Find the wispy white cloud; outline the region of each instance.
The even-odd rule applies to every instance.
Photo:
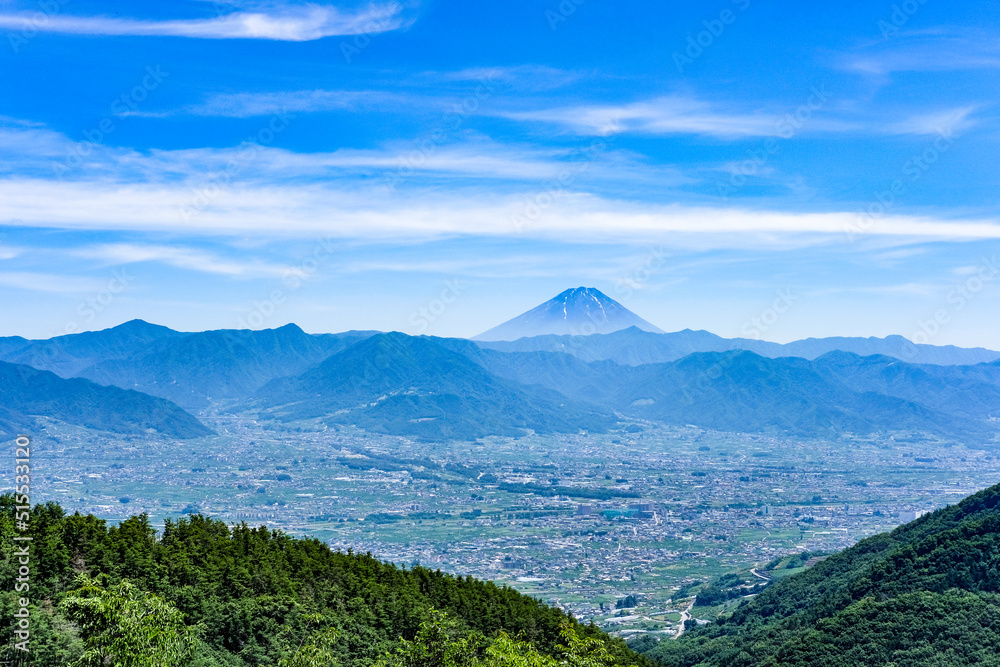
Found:
[[[47,176],[56,175],[65,180],[102,177],[121,182],[147,182],[190,181],[192,188],[219,180],[253,183],[313,179],[342,178],[346,175],[363,175],[386,186],[399,182],[438,177],[542,182],[568,175],[573,184],[586,179],[602,179],[607,182],[654,182],[661,187],[674,186],[691,181],[673,166],[647,165],[641,156],[609,149],[595,156],[564,148],[541,148],[529,145],[500,143],[482,136],[468,134],[456,142],[435,141],[420,137],[411,142],[400,141],[375,149],[342,149],[330,152],[300,153],[273,147],[250,144],[234,147],[139,151],[108,146],[74,143],[62,134],[43,128],[0,128],[0,174]]]
[[[978,108],[974,106],[966,106],[913,115],[908,118],[886,126],[886,133],[894,135],[940,135],[949,137],[955,134],[959,134],[973,126],[976,121],[969,116]]]
[[[500,83],[523,89],[536,90],[549,90],[561,87],[579,80],[582,75],[578,72],[563,70],[541,65],[520,65],[511,66],[477,67],[448,72],[427,72],[426,76],[439,78],[445,81],[476,82],[492,85]]]
[[[506,115],[517,120],[549,122],[570,127],[583,134],[603,135],[633,132],[652,134],[700,134],[728,137],[751,136],[768,136],[777,134],[776,120],[774,116],[759,114],[740,115],[720,113],[713,110],[709,104],[690,98],[673,96],[625,105],[594,105],[556,108],[525,112],[513,112]]]
[[[957,133],[975,125],[977,121],[971,115],[981,107],[975,104],[912,114],[897,121],[887,123],[873,117],[871,112],[854,111],[846,114],[841,109],[818,119],[819,107],[808,110],[804,120],[788,120],[794,117],[786,110],[777,109],[772,112],[744,113],[718,110],[711,104],[689,97],[672,96],[621,106],[588,105],[521,112],[503,113],[505,117],[532,122],[546,122],[564,126],[581,134],[602,136],[624,133],[659,135],[684,134],[708,136],[725,139],[737,139],[751,137],[787,137],[805,132],[832,133],[857,133],[903,135],[928,135]]]
[[[854,212],[802,213],[735,208],[664,205],[609,199],[586,193],[568,193],[554,198],[534,216],[528,211],[537,194],[529,191],[501,197],[491,190],[450,190],[446,193],[408,191],[391,197],[355,182],[340,184],[278,185],[223,189],[192,215],[182,213],[192,205],[192,192],[187,185],[120,184],[104,182],[59,182],[25,179],[0,180],[0,219],[17,219],[22,226],[112,230],[163,230],[198,235],[334,236],[372,240],[456,236],[568,239],[578,242],[606,242],[610,239],[648,239],[677,241],[679,235],[710,238],[717,247],[736,247],[752,241],[771,246],[809,235],[841,243],[851,238],[886,237],[951,241],[1000,238],[1000,223],[995,220],[952,220],[889,214],[861,231]]]
[[[286,41],[308,41],[339,35],[373,34],[399,29],[408,25],[402,16],[402,5],[393,3],[371,5],[359,11],[347,11],[328,6],[311,5],[282,7],[274,10],[253,12],[239,11],[213,18],[173,20],[148,20],[95,16],[88,17],[59,14],[40,15],[36,13],[0,13],[0,28],[10,30],[26,30],[55,33],[101,36],[165,36],[210,39],[260,39]]]
[[[526,121],[546,122],[561,125],[587,135],[606,135],[628,133],[667,135],[674,134],[691,134],[725,138],[784,136],[789,132],[784,124],[786,111],[744,113],[740,112],[719,111],[712,104],[691,97],[668,96],[626,105],[588,105],[561,107],[524,112],[520,111],[504,113],[504,117]],[[810,131],[837,131],[854,128],[847,122],[810,118],[807,125]],[[796,133],[805,123],[799,123],[791,129]]]
[[[111,265],[116,265],[149,262],[161,263],[178,268],[233,277],[277,277],[284,276],[290,271],[290,267],[273,264],[253,259],[236,260],[226,259],[207,251],[177,245],[173,246],[151,244],[113,243],[84,247],[70,252],[74,256],[101,261]]]
[[[105,288],[107,280],[103,281],[75,276],[33,272],[0,272],[0,285],[7,287],[29,291],[55,293],[80,293],[95,292]]]
[[[373,108],[385,110],[412,110],[415,101],[413,97],[386,91],[356,91],[315,89],[274,92],[217,94],[212,96],[203,103],[186,108],[184,111],[195,115],[244,118],[248,117],[345,110],[361,111]]]
[[[921,72],[1000,69],[1000,40],[994,35],[978,34],[970,28],[960,35],[948,30],[932,30],[903,33],[896,36],[887,48],[882,41],[872,45],[865,45],[852,52],[838,55],[834,63],[841,69],[868,76],[879,78],[899,72]]]

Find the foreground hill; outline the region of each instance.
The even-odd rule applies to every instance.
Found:
[[[172,402],[137,392],[114,387],[105,387],[83,379],[64,379],[50,372],[37,370],[28,366],[0,362],[0,436],[8,438],[19,432],[32,432],[35,428],[35,417],[40,416],[78,426],[124,434],[143,434],[153,431],[165,436],[183,439],[209,435],[213,432],[191,415]]]
[[[736,609],[732,615],[702,629],[691,631],[675,642],[662,642],[648,655],[671,667],[778,667],[838,667],[842,665],[891,665],[916,667],[1000,664],[996,649],[1000,644],[1000,484],[885,534],[874,536],[821,562],[805,572],[780,581]]]
[[[649,664],[645,660],[592,627],[580,626],[563,612],[506,587],[417,567],[405,570],[361,554],[333,552],[319,540],[299,539],[262,527],[232,526],[197,515],[166,525],[158,535],[142,515],[110,527],[94,516],[68,515],[51,502],[33,509],[29,532],[17,534],[34,538],[31,553],[31,657],[35,667],[63,667],[76,661],[86,648],[101,647],[105,659],[94,664],[183,665],[187,667],[244,667],[252,665],[314,665],[350,667],[369,664],[416,639],[427,654],[442,649],[441,643],[477,645],[503,632],[531,643],[531,651],[558,656],[561,628],[596,640],[611,657],[609,661],[573,664]],[[17,559],[1,558],[0,563],[0,630],[5,638],[12,637]],[[155,640],[168,632],[189,640],[185,649],[193,649],[186,659],[156,661],[164,642]],[[8,545],[15,533],[13,497],[0,495],[0,543]],[[290,660],[300,646],[307,648],[326,643],[332,660],[312,662]],[[143,662],[125,662],[123,653],[145,651]],[[0,661],[16,657],[9,645],[0,647]],[[445,613],[451,622],[442,623],[434,611]],[[79,619],[101,617],[91,626]],[[150,633],[135,632],[136,627],[149,627]],[[426,637],[437,629],[443,637]],[[121,642],[131,632],[137,638]]]
[[[547,388],[523,386],[496,376],[467,357],[449,349],[432,339],[394,333],[374,335],[332,356],[300,376],[271,381],[256,396],[269,415],[285,420],[317,419],[353,424],[371,431],[430,438],[471,439],[488,435],[523,435],[528,429],[541,433],[607,430],[616,420],[609,411],[569,398]]]

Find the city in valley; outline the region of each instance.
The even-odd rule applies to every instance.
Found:
[[[769,581],[794,573],[867,536],[890,529],[1000,481],[1000,458],[987,451],[940,440],[843,437],[831,440],[782,438],[635,422],[611,433],[500,438],[432,444],[402,437],[373,435],[347,426],[299,425],[291,429],[218,411],[201,416],[219,435],[189,440],[110,435],[50,422],[34,443],[35,494],[72,512],[93,513],[112,522],[145,512],[155,527],[193,513],[319,538],[336,550],[366,552],[407,567],[416,564],[504,583],[627,638],[642,633],[673,635],[682,631],[684,619],[707,621]],[[734,595],[690,609],[692,595],[728,573]]]

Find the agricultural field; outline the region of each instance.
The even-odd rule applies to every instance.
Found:
[[[687,610],[700,590],[719,577],[738,571],[758,584],[799,571],[808,563],[792,554],[833,552],[1000,481],[1000,460],[988,451],[940,441],[900,442],[889,439],[796,440],[640,424],[611,434],[484,439],[472,442],[431,443],[367,433],[350,427],[280,430],[220,413],[207,420],[219,435],[186,442],[101,435],[52,423],[34,442],[35,495],[39,501],[57,501],[70,511],[91,512],[112,522],[144,511],[155,526],[196,511],[234,524],[244,522],[320,538],[336,549],[370,552],[384,560],[408,566],[415,563],[505,583],[621,635],[673,636],[687,618],[709,620],[739,602],[737,598]]]

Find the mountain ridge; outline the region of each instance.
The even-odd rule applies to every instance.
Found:
[[[586,361],[611,360],[621,364],[634,365],[669,362],[695,352],[721,352],[731,350],[748,350],[767,357],[798,357],[813,359],[832,351],[841,350],[864,356],[883,354],[908,362],[941,365],[967,365],[1000,361],[1000,352],[983,348],[964,348],[913,343],[901,336],[858,338],[843,337],[809,338],[784,344],[754,339],[733,338],[727,339],[707,331],[686,329],[676,332],[658,334],[634,328],[629,328],[610,333],[584,336],[562,335],[544,335],[509,341],[487,341],[472,339],[482,347],[508,352],[529,351],[557,351],[570,353]]]
[[[272,417],[284,420],[325,419],[382,432],[426,438],[476,438],[488,435],[522,435],[529,430],[539,432],[572,432],[607,429],[616,420],[608,411],[570,399],[554,390],[521,385],[494,375],[465,356],[441,345],[430,337],[412,337],[396,332],[371,336],[331,356],[299,376],[275,379],[255,394],[255,401]]]
[[[40,415],[78,426],[124,434],[143,434],[152,429],[166,436],[186,439],[212,435],[212,431],[191,415],[172,402],[135,391],[114,387],[106,387],[82,378],[64,379],[49,371],[43,371],[24,365],[0,362],[0,432],[7,436],[36,430],[35,417]]]

